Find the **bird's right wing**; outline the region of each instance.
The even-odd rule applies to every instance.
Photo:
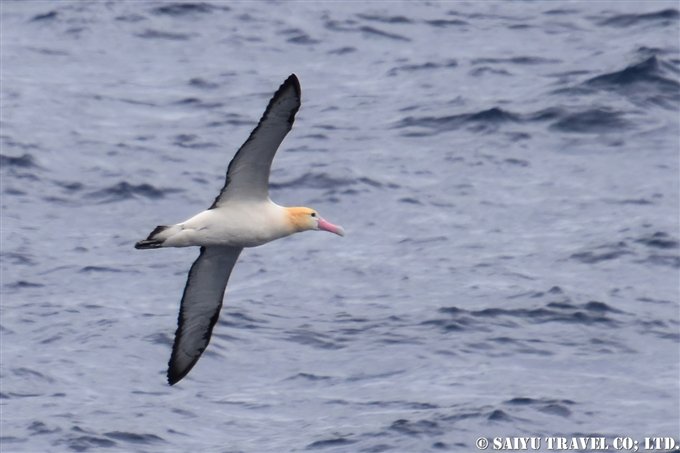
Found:
[[[178,324],[168,370],[168,381],[171,386],[182,379],[194,366],[209,343],[213,328],[219,316],[228,279],[242,249],[238,247],[213,246],[215,247],[201,247],[200,254],[190,269],[181,304],[178,320]]]

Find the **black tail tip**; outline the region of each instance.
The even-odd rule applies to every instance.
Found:
[[[139,241],[135,244],[135,249],[147,249],[158,248],[162,246],[163,240],[153,238],[158,234],[164,231],[170,227],[163,225],[159,225],[151,232],[145,240]]]
[[[159,248],[163,245],[162,244],[163,241],[153,240],[141,240],[143,241],[138,241],[135,245],[135,249],[148,249]]]

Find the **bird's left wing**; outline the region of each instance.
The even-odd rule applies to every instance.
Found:
[[[199,256],[190,269],[181,304],[176,333],[168,370],[168,381],[171,386],[179,381],[188,373],[198,360],[210,341],[211,334],[220,312],[226,286],[232,270],[242,249],[238,247],[213,246],[215,247],[202,247]]]
[[[228,200],[236,199],[241,200],[265,200],[268,196],[270,168],[276,151],[287,134],[291,130],[295,116],[301,104],[301,90],[299,82],[295,74],[291,74],[278,89],[270,101],[261,119],[246,141],[237,152],[228,167],[225,184],[220,193],[212,204],[211,209],[218,208]]]

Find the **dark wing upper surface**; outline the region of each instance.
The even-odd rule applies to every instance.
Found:
[[[225,289],[232,270],[242,249],[237,247],[202,247],[199,256],[190,269],[181,304],[176,333],[168,370],[168,382],[172,385],[179,381],[188,373],[198,360],[210,341],[212,330],[219,316],[221,308]]]
[[[230,163],[227,171],[225,184],[220,193],[212,204],[211,209],[220,207],[227,201],[232,199],[253,200],[265,200],[268,196],[270,167],[275,154],[279,146],[292,127],[295,116],[301,104],[301,88],[296,75],[292,74],[284,82],[275,93],[258,124],[244,144],[240,148]]]

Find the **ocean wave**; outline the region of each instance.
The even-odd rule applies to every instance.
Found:
[[[387,73],[388,75],[392,76],[396,75],[400,72],[410,72],[426,70],[431,70],[445,68],[453,68],[458,66],[457,61],[453,59],[449,59],[440,63],[430,62],[423,63],[419,64],[410,64],[398,66],[390,69]]]
[[[201,89],[210,90],[217,89],[220,85],[214,82],[208,81],[200,77],[196,77],[189,80],[188,84],[189,86]]]
[[[301,380],[313,382],[320,381],[324,381],[333,380],[333,378],[329,376],[322,376],[314,374],[308,373],[300,373],[285,379],[288,380]]]
[[[356,24],[356,21],[352,20],[345,20],[343,21],[327,19],[324,24],[325,28],[331,31],[344,32],[358,32],[367,36],[385,38],[398,41],[411,41],[411,39],[395,33],[391,33],[368,25],[360,26]]]
[[[36,264],[35,259],[24,254],[16,252],[0,252],[0,258],[2,258],[2,261],[6,263],[8,262],[14,265],[25,265],[32,266]]]
[[[476,112],[442,116],[407,117],[399,121],[394,127],[399,128],[412,128],[429,129],[433,133],[440,133],[457,129],[466,125],[471,125],[476,126],[476,130],[479,131],[497,128],[499,124],[507,122],[517,122],[522,120],[521,116],[497,107]],[[407,135],[429,135],[426,133],[410,133]]]
[[[207,102],[195,97],[189,97],[178,100],[172,103],[173,105],[182,106],[188,106],[196,108],[205,109],[213,109],[220,108],[224,106],[224,104],[219,102]]]
[[[181,189],[169,188],[159,189],[147,183],[137,184],[139,185],[131,184],[125,181],[120,182],[108,187],[90,192],[85,195],[88,198],[97,199],[105,203],[121,201],[137,197],[142,197],[152,199],[159,199],[171,193],[181,192]]]
[[[4,286],[8,288],[14,289],[35,288],[44,287],[45,285],[41,283],[37,283],[24,280],[20,280],[15,282],[5,284]]]
[[[649,247],[655,248],[666,249],[676,249],[680,248],[680,243],[678,240],[671,238],[669,234],[660,231],[652,234],[635,239],[635,242],[640,243]]]
[[[624,314],[621,310],[616,309],[603,302],[591,301],[581,304],[574,303],[568,301],[550,302],[542,306],[534,308],[488,308],[477,310],[467,310],[455,306],[439,308],[438,312],[446,316],[442,318],[431,319],[422,322],[421,325],[433,325],[439,327],[444,332],[479,331],[487,326],[490,319],[500,320],[505,319],[519,319],[534,324],[552,323],[552,322],[589,325],[599,325],[604,324],[612,326],[618,325],[623,321],[613,316]],[[501,342],[508,340],[496,339]]]
[[[77,272],[84,273],[100,272],[113,273],[117,273],[124,272],[123,270],[111,267],[103,266],[98,266],[91,265],[83,267]]]
[[[235,311],[228,311],[230,312],[223,313],[218,320],[218,324],[227,327],[237,329],[243,329],[252,330],[261,328],[268,322],[262,319],[257,319],[244,313]]]
[[[370,36],[374,36],[386,38],[399,41],[411,41],[411,39],[401,35],[384,31],[371,26],[362,26],[358,28],[358,31]]]
[[[652,254],[642,260],[639,260],[636,262],[669,267],[677,269],[680,269],[680,256],[674,255],[666,255]]]
[[[403,24],[412,23],[412,20],[404,16],[391,16],[387,15],[373,14],[360,13],[355,16],[361,19],[369,21],[374,21],[383,23],[396,24]]]
[[[5,167],[16,167],[25,169],[26,168],[38,168],[34,158],[31,154],[26,153],[20,156],[9,156],[4,154],[0,154],[0,168]]]
[[[186,41],[195,35],[186,33],[172,32],[150,29],[144,31],[136,34],[137,37],[145,39],[159,39],[177,41]]]
[[[477,67],[469,71],[469,74],[476,77],[479,76],[483,76],[489,74],[494,75],[508,76],[512,74],[507,70],[501,69],[485,66]]]
[[[609,73],[594,77],[583,83],[593,87],[617,90],[634,84],[638,90],[640,84],[656,86],[659,90],[666,91],[670,94],[676,93],[680,87],[680,83],[676,80],[666,77],[664,67],[667,63],[660,62],[656,56],[651,56],[643,61],[629,66],[622,70]]]
[[[631,124],[623,118],[623,113],[618,111],[604,108],[592,108],[573,113],[567,114],[550,126],[551,129],[563,132],[576,133],[595,133],[618,132],[623,128]]]
[[[218,5],[207,3],[169,3],[158,7],[153,8],[151,12],[156,15],[164,15],[176,17],[181,17],[199,14],[206,14],[218,11],[229,11],[231,8],[223,4]]]
[[[174,145],[182,148],[193,149],[200,149],[215,148],[219,146],[216,143],[199,141],[198,142],[199,136],[195,134],[179,134],[174,137]],[[231,124],[228,120],[227,123]]]
[[[484,64],[508,64],[527,65],[550,64],[560,63],[562,60],[551,58],[547,58],[531,56],[515,56],[517,57],[499,58],[476,58],[471,60],[471,64],[475,65]]]
[[[569,258],[587,264],[596,264],[601,262],[614,260],[628,256],[632,257],[635,262],[667,266],[675,268],[680,267],[680,257],[677,252],[680,247],[680,241],[664,232],[659,231],[652,234],[647,234],[637,237],[627,237],[617,242],[600,245],[581,252],[573,253]],[[661,253],[667,250],[671,253]]]
[[[516,397],[503,403],[512,406],[517,406],[530,407],[540,412],[563,417],[567,417],[571,415],[572,412],[569,406],[576,404],[570,400],[564,400],[546,399],[544,398],[538,399],[523,397]]]
[[[356,47],[349,46],[346,46],[338,48],[328,51],[329,54],[334,55],[343,55],[355,52],[358,51]]]
[[[295,28],[293,29],[287,29],[280,33],[290,36],[286,41],[293,44],[306,45],[312,45],[321,43],[321,41],[313,38],[308,34],[300,29]]]
[[[334,447],[345,446],[350,445],[356,443],[356,441],[343,437],[335,437],[332,438],[316,441],[306,446],[306,449],[310,450],[319,449],[324,449]]]
[[[350,178],[336,177],[326,173],[316,173],[308,172],[301,176],[290,181],[277,183],[275,182],[270,182],[270,188],[275,189],[303,188],[326,189],[337,189],[358,184],[361,184],[377,188],[383,187],[383,183],[373,179],[366,177]]]
[[[599,262],[613,260],[628,255],[632,255],[633,253],[628,247],[625,242],[621,241],[621,242],[599,246],[592,250],[585,251],[571,254],[570,258],[586,264],[594,264]]]
[[[436,436],[444,434],[444,428],[437,422],[432,420],[424,419],[413,421],[406,419],[398,419],[392,423],[389,429],[405,435],[414,436],[419,436],[423,435],[428,436]]]
[[[612,16],[598,21],[598,25],[620,27],[626,27],[635,26],[643,24],[653,23],[656,26],[669,26],[677,23],[680,18],[680,12],[676,9],[670,8],[654,12],[638,14],[621,14]]]
[[[163,438],[154,434],[140,434],[131,432],[119,431],[113,431],[101,433],[97,433],[80,427],[76,425],[68,432],[55,442],[55,446],[64,446],[73,451],[88,451],[93,449],[106,448],[113,448],[115,447],[136,450],[141,445],[147,445],[165,442]],[[128,444],[126,448],[122,444]]]
[[[453,26],[455,27],[469,25],[469,23],[463,20],[455,19],[434,19],[432,20],[426,20],[425,23],[432,26],[440,28]]]
[[[32,17],[30,21],[34,22],[39,21],[50,21],[56,19],[59,15],[57,11],[52,10],[46,13],[38,14]]]
[[[154,434],[140,434],[131,432],[117,431],[105,432],[103,436],[123,442],[134,444],[150,444],[154,443],[163,442],[162,438]]]
[[[286,340],[303,345],[321,349],[340,349],[344,347],[340,342],[335,340],[328,335],[322,333],[300,328],[287,333]]]

